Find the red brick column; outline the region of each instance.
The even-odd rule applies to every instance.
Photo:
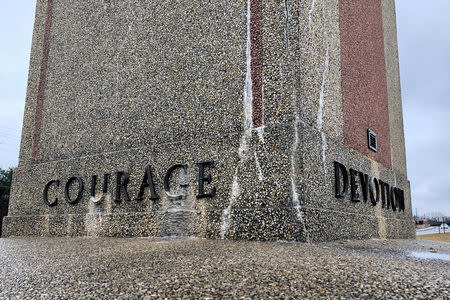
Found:
[[[386,75],[383,29],[383,24],[381,0],[339,0],[340,20],[342,84],[345,144],[387,167],[391,169],[391,148]],[[378,153],[368,149],[367,134],[367,128],[371,129],[377,134],[378,142]]]
[[[43,103],[45,95],[46,82],[47,74],[47,66],[49,54],[50,32],[52,20],[53,12],[53,0],[48,0],[47,8],[45,29],[44,38],[43,53],[41,63],[41,70],[40,74],[38,92],[38,96],[36,108],[36,114],[34,132],[33,138],[32,157],[32,162],[37,163],[38,159],[39,145],[41,132]]]

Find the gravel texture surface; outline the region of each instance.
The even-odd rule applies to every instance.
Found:
[[[0,258],[2,267],[0,274],[0,298],[71,298],[92,298],[141,298],[145,299],[168,298],[266,298],[388,298],[449,299],[450,281],[450,243],[413,240],[387,240],[345,241],[313,244],[273,242],[257,242],[218,240],[157,240],[145,238],[120,239],[116,238],[20,238],[14,239],[0,239]],[[437,259],[412,258],[413,253],[418,257],[422,254],[433,254]]]

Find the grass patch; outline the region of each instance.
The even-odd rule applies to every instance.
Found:
[[[444,242],[450,242],[450,232],[446,232],[445,234],[441,233],[442,234],[433,234],[417,235],[416,237],[417,239],[428,240]]]

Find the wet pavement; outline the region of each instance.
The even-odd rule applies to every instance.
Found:
[[[182,298],[332,298],[388,298],[449,299],[450,281],[450,243],[415,240],[386,240],[346,241],[314,244],[279,242],[262,242],[182,239],[170,240],[159,240],[144,238],[10,238],[0,240],[0,298],[80,299],[105,298],[133,299]]]
[[[423,229],[416,230],[416,235],[422,235],[431,234],[446,233],[450,232],[450,229],[445,229],[445,232],[444,231],[444,229],[440,229],[440,227],[438,226],[433,226],[431,227],[430,227]]]
[[[412,251],[409,255],[412,257],[422,259],[428,259],[439,260],[450,261],[450,254],[441,253],[437,253],[424,251]]]

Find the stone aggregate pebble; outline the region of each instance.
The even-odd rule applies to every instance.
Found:
[[[411,251],[433,252],[450,255],[450,243],[415,240],[351,240],[312,244],[293,242],[261,242],[193,239],[107,238],[55,238],[0,238],[0,298],[5,299],[205,299],[286,299],[301,298],[316,299],[320,298],[331,299],[449,299],[450,281],[450,262],[443,260],[428,260],[413,258],[408,255]]]

